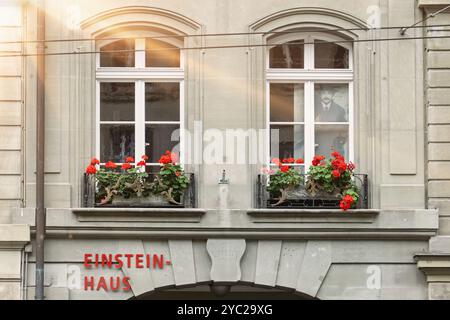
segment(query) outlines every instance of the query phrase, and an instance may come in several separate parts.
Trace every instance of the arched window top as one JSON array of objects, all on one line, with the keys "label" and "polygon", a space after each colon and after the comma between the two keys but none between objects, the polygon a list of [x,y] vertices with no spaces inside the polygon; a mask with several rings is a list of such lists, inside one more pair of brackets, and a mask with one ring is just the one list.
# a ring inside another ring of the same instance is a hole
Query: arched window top
[{"label": "arched window top", "polygon": [[304,69],[304,39],[292,41],[273,47],[269,50],[269,62],[270,68],[283,68]]},{"label": "arched window top", "polygon": [[269,69],[306,69],[310,70],[319,69],[351,69],[352,65],[351,59],[352,46],[350,41],[330,34],[315,32],[309,34],[300,33],[287,33],[283,35],[272,37],[268,40],[268,44],[275,45],[269,47],[268,62]]},{"label": "arched window top", "polygon": [[122,39],[111,42],[100,47],[100,67],[135,67],[135,39]]},{"label": "arched window top", "polygon": [[145,39],[146,55],[146,67],[180,67],[180,49],[176,46],[166,42],[157,39],[147,38]]},{"label": "arched window top", "polygon": [[183,37],[174,34],[164,33],[157,30],[130,30],[126,32],[110,33],[97,40],[97,49],[100,51],[98,67],[102,68],[181,68],[181,48],[183,45]]}]

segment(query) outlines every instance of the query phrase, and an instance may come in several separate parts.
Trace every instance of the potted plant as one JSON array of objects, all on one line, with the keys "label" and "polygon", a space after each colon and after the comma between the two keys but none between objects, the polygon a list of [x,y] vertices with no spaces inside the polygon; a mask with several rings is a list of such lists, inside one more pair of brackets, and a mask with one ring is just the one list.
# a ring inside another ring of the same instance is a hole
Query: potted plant
[{"label": "potted plant", "polygon": [[352,162],[346,163],[344,158],[339,152],[335,151],[331,154],[332,158],[327,159],[323,156],[315,156],[311,166],[307,174],[306,191],[313,197],[333,197],[340,200],[340,208],[345,211],[354,207],[359,199],[358,189],[354,182],[354,171],[356,167]]},{"label": "potted plant", "polygon": [[286,202],[290,196],[294,191],[302,191],[297,189],[303,185],[304,180],[301,172],[294,167],[290,166],[295,163],[298,164],[303,164],[304,160],[300,158],[296,160],[293,158],[285,159],[281,160],[276,158],[271,161],[278,166],[275,171],[268,172],[271,174],[267,190],[272,197],[279,201],[271,206],[277,206]]},{"label": "potted plant", "polygon": [[159,173],[156,175],[151,187],[153,193],[164,197],[170,204],[181,205],[183,195],[189,183],[189,178],[185,174],[180,164],[177,164],[178,158],[177,154],[167,151],[159,160],[161,167]]},{"label": "potted plant", "polygon": [[160,170],[151,182],[149,175],[145,170],[147,158],[146,154],[140,158],[143,159],[134,166],[135,159],[132,157],[127,157],[122,165],[109,161],[103,166],[100,166],[100,160],[93,158],[90,164],[86,169],[86,174],[91,177],[95,186],[95,203],[100,206],[112,205],[115,206],[136,206],[141,204],[154,206],[163,205],[168,203],[174,205],[181,205],[183,194],[189,183],[189,179],[185,174],[181,166],[177,163],[177,156],[169,151],[158,160],[161,165]]},{"label": "potted plant", "polygon": [[271,205],[274,207],[279,206],[291,200],[307,203],[321,203],[326,202],[334,206],[334,202],[344,211],[354,208],[358,202],[360,197],[354,178],[354,171],[356,167],[352,162],[346,163],[344,158],[339,152],[335,151],[328,160],[323,156],[315,156],[311,166],[306,175],[306,182],[300,171],[292,166],[294,163],[303,164],[303,159],[296,160],[292,158],[281,161],[278,158],[271,161],[277,165],[277,170],[265,170],[265,173],[270,175],[269,181],[266,189],[272,199],[278,202]]}]

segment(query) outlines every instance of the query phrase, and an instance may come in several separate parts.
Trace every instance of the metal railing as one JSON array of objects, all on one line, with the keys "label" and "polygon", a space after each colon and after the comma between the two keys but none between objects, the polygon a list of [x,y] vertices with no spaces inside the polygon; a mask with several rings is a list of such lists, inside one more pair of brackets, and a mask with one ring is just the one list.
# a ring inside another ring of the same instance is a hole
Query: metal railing
[{"label": "metal railing", "polygon": [[[122,208],[126,207],[135,208],[197,208],[196,198],[195,179],[194,174],[186,174],[189,178],[189,183],[181,198],[181,204],[179,205],[168,203],[143,203],[136,198],[131,197],[125,204],[116,204],[112,203],[106,204],[100,204],[98,197],[98,193],[96,180],[94,176],[86,174],[83,175],[83,206],[87,208],[95,207],[98,208]],[[147,181],[153,181],[155,174],[149,174]],[[132,199],[136,199],[135,203]]]},{"label": "metal railing", "polygon": [[[330,195],[317,195],[314,197],[306,193],[306,191],[302,192],[297,196],[288,198],[285,202],[276,206],[278,199],[272,197],[266,189],[270,178],[265,175],[259,175],[257,181],[256,207],[261,209],[268,208],[277,209],[275,208],[286,209],[339,209],[340,198]],[[362,174],[355,174],[354,181],[358,189],[358,192],[360,196],[358,202],[355,207],[358,209],[369,209],[369,186],[368,175]],[[304,181],[306,181],[306,175],[303,173]],[[303,184],[300,188],[304,188]]]}]

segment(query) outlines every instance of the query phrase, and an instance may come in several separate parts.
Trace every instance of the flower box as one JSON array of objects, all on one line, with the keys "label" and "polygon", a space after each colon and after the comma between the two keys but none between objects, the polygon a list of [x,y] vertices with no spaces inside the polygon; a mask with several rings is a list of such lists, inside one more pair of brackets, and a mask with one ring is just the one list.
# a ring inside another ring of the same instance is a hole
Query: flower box
[{"label": "flower box", "polygon": [[352,209],[364,208],[368,207],[367,198],[367,176],[356,175],[354,171],[356,167],[352,162],[346,162],[344,157],[338,151],[333,151],[329,160],[322,156],[315,156],[307,173],[305,175],[297,168],[305,163],[302,159],[287,158],[282,160],[275,158],[272,160],[272,164],[277,166],[277,169],[267,168],[263,168],[263,171],[266,175],[260,177],[258,181],[258,206],[261,208],[272,208],[279,207],[300,208],[341,209],[345,211]]},{"label": "flower box", "polygon": [[85,207],[112,207],[121,208],[131,207],[160,208],[183,207],[190,208],[195,207],[194,183],[193,175],[186,174],[181,166],[177,162],[178,158],[176,154],[167,151],[159,160],[161,166],[159,172],[155,174],[150,174],[146,172],[146,161],[149,158],[146,155],[142,156],[142,160],[136,164],[134,157],[127,157],[124,164],[119,165],[110,161],[102,166],[97,158],[92,159],[90,164],[86,169],[84,188],[84,203]]}]

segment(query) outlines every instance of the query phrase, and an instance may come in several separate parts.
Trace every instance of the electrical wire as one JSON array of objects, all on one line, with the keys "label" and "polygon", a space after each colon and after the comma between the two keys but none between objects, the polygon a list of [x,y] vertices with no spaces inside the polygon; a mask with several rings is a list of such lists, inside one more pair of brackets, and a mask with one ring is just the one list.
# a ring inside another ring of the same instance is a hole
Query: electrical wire
[{"label": "electrical wire", "polygon": [[0,41],[0,44],[15,44],[38,43],[78,42],[95,41],[100,40],[104,41],[115,40],[142,39],[142,38],[149,39],[185,38],[204,37],[233,36],[260,35],[277,35],[310,32],[310,33],[319,32],[357,31],[380,30],[405,29],[443,27],[450,27],[450,24],[439,24],[424,26],[415,25],[407,27],[403,26],[397,26],[373,28],[365,28],[361,27],[357,28],[342,28],[324,29],[322,30],[317,28],[311,29],[307,29],[280,31],[254,32],[219,33],[194,34],[180,35],[167,35],[143,37],[117,37],[93,38],[63,39],[30,40],[20,41]]},{"label": "electrical wire", "polygon": [[417,25],[437,16],[438,15],[443,12],[450,8],[450,5],[447,6],[429,15],[422,20],[415,23],[408,27],[404,27],[399,30],[400,34],[403,35],[405,34],[408,29],[416,27]]},{"label": "electrical wire", "polygon": [[[39,53],[30,53],[0,54],[0,57],[22,57],[41,56],[74,55],[118,53],[144,52],[178,50],[184,51],[191,50],[199,50],[201,51],[209,49],[224,49],[243,48],[274,47],[284,45],[305,45],[309,43],[302,42],[297,42],[284,43],[262,44],[229,45],[227,46],[208,46],[186,47],[178,47],[158,49],[132,50],[115,50],[93,51],[81,51],[80,49],[70,52],[53,52],[41,54]],[[446,39],[450,38],[450,34],[445,36],[438,36],[410,37],[407,38],[403,37],[387,38],[371,39],[363,39],[343,40],[333,41],[315,40],[314,44],[333,44],[352,43],[375,42],[400,41],[435,39]]]}]

